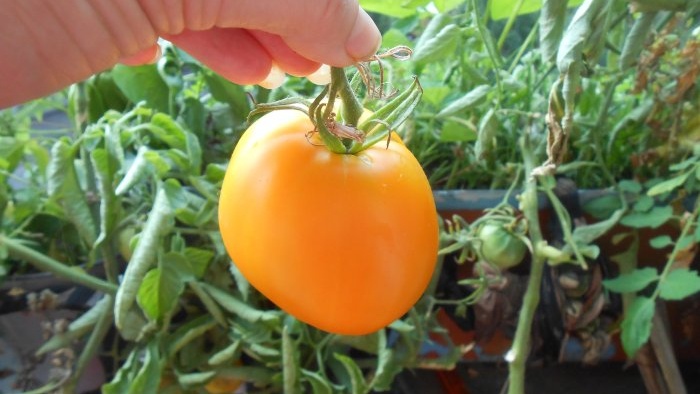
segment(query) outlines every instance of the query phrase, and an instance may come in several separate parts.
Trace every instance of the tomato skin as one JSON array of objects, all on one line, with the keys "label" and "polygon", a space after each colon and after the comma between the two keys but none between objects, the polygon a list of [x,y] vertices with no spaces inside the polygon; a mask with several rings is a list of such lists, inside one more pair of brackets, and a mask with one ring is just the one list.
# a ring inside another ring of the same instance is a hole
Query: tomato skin
[{"label": "tomato skin", "polygon": [[509,230],[504,227],[503,224],[495,223],[487,223],[480,228],[478,232],[478,236],[481,241],[480,251],[486,261],[502,269],[506,269],[514,267],[520,264],[524,258],[527,251],[527,247],[524,242]]},{"label": "tomato skin", "polygon": [[438,221],[431,189],[419,163],[402,143],[392,140],[388,149],[383,141],[355,155],[335,154],[323,146],[310,142],[305,135],[314,128],[306,115],[296,110],[278,110],[263,116],[246,131],[233,152],[220,194],[219,225],[226,248],[233,261],[250,283],[279,307],[300,320],[326,331],[342,334],[357,335],[373,332],[401,317],[419,299],[429,282],[435,266],[438,246]]}]

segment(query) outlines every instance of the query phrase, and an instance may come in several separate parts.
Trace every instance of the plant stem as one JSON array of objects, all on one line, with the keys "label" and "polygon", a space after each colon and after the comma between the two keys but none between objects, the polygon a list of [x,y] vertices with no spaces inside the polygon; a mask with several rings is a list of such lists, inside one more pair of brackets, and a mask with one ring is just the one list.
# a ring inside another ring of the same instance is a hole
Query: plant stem
[{"label": "plant stem", "polygon": [[109,305],[97,322],[97,323],[80,355],[71,378],[64,388],[64,391],[70,393],[76,390],[80,378],[89,362],[95,357],[103,343],[105,337],[112,325],[113,318],[112,309],[113,311],[114,300],[111,295],[106,295]]},{"label": "plant stem", "polygon": [[117,286],[103,280],[90,275],[82,271],[68,266],[28,247],[13,239],[8,238],[4,235],[0,235],[0,245],[6,247],[10,254],[26,261],[33,265],[40,270],[52,273],[55,275],[68,279],[78,284],[112,295],[116,294]]},{"label": "plant stem", "polygon": [[[545,260],[538,252],[538,246],[543,239],[538,212],[537,180],[532,176],[528,176],[525,185],[525,189],[521,197],[521,210],[528,223],[529,236],[532,242],[533,248],[531,267],[526,291],[524,296],[514,340],[507,357],[509,364],[509,381],[508,394],[523,394],[525,389],[525,376],[526,364],[530,349],[530,340],[532,323],[540,300],[540,294],[541,280],[543,275]],[[535,167],[535,160],[527,134],[524,134],[522,143],[525,173],[530,175]]]},{"label": "plant stem", "polygon": [[333,88],[337,91],[342,101],[342,113],[346,124],[356,126],[359,124],[359,119],[363,112],[363,108],[352,89],[343,68],[337,67],[331,67],[331,83]]},{"label": "plant stem", "polygon": [[515,5],[512,10],[510,15],[502,32],[497,43],[497,48],[500,52],[502,49],[508,34],[510,31],[518,15],[518,14],[524,3],[524,0],[519,0]]}]

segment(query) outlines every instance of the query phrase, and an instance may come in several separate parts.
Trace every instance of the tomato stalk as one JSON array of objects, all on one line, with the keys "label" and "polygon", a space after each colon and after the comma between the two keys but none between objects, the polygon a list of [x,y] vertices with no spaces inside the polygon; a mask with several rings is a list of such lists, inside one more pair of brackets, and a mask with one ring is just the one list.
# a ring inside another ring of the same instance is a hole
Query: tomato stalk
[{"label": "tomato stalk", "polygon": [[333,67],[331,69],[331,90],[335,88],[342,101],[342,115],[347,125],[356,126],[359,124],[359,120],[364,111],[364,108],[353,91],[347,78],[347,76],[343,68]]},{"label": "tomato stalk", "polygon": [[[520,198],[520,208],[528,224],[528,231],[533,248],[530,274],[519,317],[513,344],[506,358],[509,363],[509,379],[508,394],[523,394],[525,385],[525,372],[527,359],[529,355],[531,346],[531,331],[535,313],[540,301],[540,291],[545,262],[545,258],[538,251],[543,239],[539,218],[537,181],[536,177],[531,175],[525,182],[525,189]],[[535,160],[529,140],[529,136],[525,133],[522,144],[525,168],[525,173],[531,174],[535,167]]]}]

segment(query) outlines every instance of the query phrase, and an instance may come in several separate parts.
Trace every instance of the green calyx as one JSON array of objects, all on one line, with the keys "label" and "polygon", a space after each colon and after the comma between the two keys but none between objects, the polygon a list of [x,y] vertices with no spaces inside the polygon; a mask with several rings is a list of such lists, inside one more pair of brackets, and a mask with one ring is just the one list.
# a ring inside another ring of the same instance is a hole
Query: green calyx
[{"label": "green calyx", "polygon": [[[344,69],[337,67],[331,67],[331,81],[311,103],[299,98],[289,98],[270,103],[257,104],[249,115],[249,120],[259,114],[279,109],[292,109],[299,110],[307,114],[314,125],[314,132],[318,132],[322,143],[331,151],[338,154],[356,154],[384,140],[389,144],[391,131],[397,129],[410,115],[417,105],[422,95],[422,89],[416,77],[408,88],[396,95],[369,116],[359,122],[366,110],[351,86]],[[369,66],[357,67],[363,78],[367,82]]]},{"label": "green calyx", "polygon": [[[422,95],[422,89],[416,77],[410,87],[390,100],[361,122],[360,118],[366,110],[351,87],[344,69],[333,67],[331,71],[331,83],[316,99],[309,108],[309,115],[321,137],[324,144],[332,151],[339,154],[356,154],[383,140],[389,141],[391,130],[395,130],[398,126],[408,118],[418,103]],[[332,112],[337,98],[341,99],[340,116]],[[327,104],[320,104],[325,98]]]}]

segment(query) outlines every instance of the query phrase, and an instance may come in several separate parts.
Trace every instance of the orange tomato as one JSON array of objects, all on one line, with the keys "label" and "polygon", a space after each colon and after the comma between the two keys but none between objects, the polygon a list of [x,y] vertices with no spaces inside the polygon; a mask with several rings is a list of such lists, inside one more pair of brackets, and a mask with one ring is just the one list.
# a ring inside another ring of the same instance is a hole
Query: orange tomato
[{"label": "orange tomato", "polygon": [[407,312],[423,293],[434,270],[438,246],[438,222],[433,196],[427,179],[419,163],[403,144],[393,139],[388,148],[384,140],[355,155],[333,153],[323,146],[310,142],[305,135],[314,127],[305,114],[294,110],[276,110],[260,118],[244,134],[233,152],[220,194],[219,225],[226,248],[233,261],[250,283],[279,307],[302,321],[328,332],[355,335],[370,333],[384,327]]},{"label": "orange tomato", "polygon": [[215,377],[204,386],[205,390],[210,394],[229,394],[233,393],[241,386],[243,382],[237,379],[222,377]]}]

